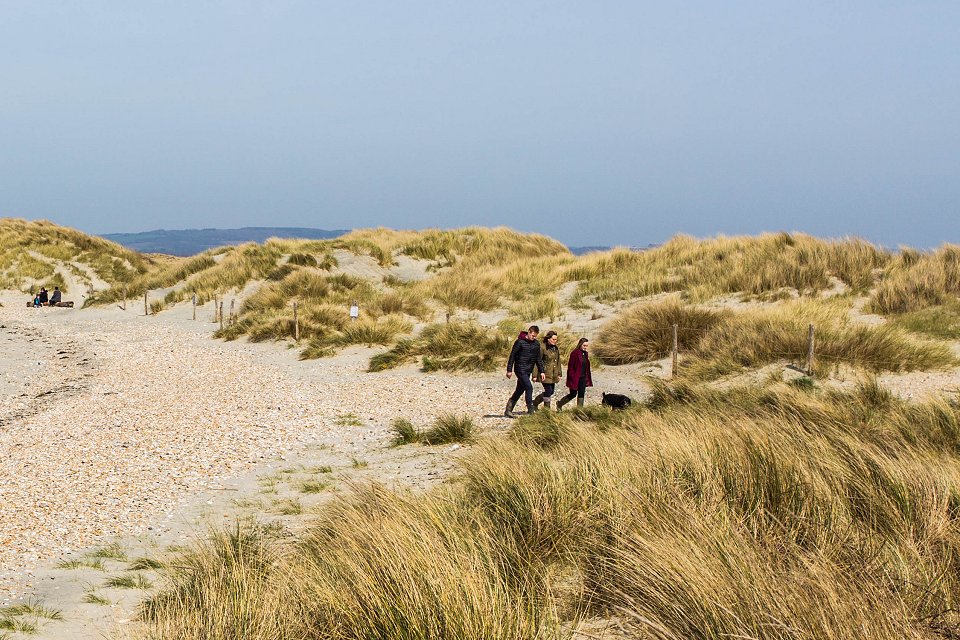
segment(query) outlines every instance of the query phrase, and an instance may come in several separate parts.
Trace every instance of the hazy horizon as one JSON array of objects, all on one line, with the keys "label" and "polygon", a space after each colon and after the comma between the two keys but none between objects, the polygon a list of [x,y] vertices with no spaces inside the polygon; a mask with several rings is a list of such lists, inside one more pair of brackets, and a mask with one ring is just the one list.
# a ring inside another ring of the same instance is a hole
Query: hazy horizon
[{"label": "hazy horizon", "polygon": [[941,2],[763,3],[491,2],[480,6],[430,3],[224,2],[133,5],[115,2],[68,4],[42,1],[4,5],[0,29],[1,119],[5,153],[0,154],[0,216],[46,219],[96,234],[172,229],[272,226],[321,228],[506,226],[545,233],[571,246],[655,245],[680,232],[700,237],[794,230],[822,237],[858,236],[885,246],[930,248],[960,239],[953,222],[960,202],[959,52],[955,40],[960,4]]}]

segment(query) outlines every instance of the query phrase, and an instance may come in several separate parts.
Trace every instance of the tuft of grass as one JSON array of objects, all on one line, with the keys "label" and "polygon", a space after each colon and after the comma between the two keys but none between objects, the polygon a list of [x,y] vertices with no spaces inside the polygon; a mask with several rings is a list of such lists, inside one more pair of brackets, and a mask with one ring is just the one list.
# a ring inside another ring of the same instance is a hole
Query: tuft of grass
[{"label": "tuft of grass", "polygon": [[412,323],[401,316],[395,315],[389,315],[376,319],[362,318],[344,325],[341,329],[325,338],[326,343],[337,348],[355,344],[364,344],[368,346],[390,344],[398,334],[410,332],[413,327]]},{"label": "tuft of grass", "polygon": [[419,442],[422,440],[423,436],[422,432],[406,418],[396,418],[391,424],[391,430],[394,434],[392,445],[397,446]]},{"label": "tuft of grass", "polygon": [[104,582],[104,586],[111,588],[126,589],[133,589],[148,590],[153,587],[153,583],[147,578],[141,574],[137,573],[135,574],[125,574],[112,577]]},{"label": "tuft of grass", "polygon": [[141,557],[134,560],[129,564],[128,568],[133,571],[148,570],[160,570],[165,567],[164,563],[155,559],[145,557]]},{"label": "tuft of grass", "polygon": [[88,558],[84,558],[80,559],[73,559],[59,562],[55,568],[68,570],[91,569],[102,571],[106,570],[103,560],[99,558],[92,559]]},{"label": "tuft of grass", "polygon": [[422,432],[421,440],[428,445],[435,445],[451,443],[473,443],[476,439],[476,427],[471,418],[467,416],[461,416],[450,414],[445,414],[438,417],[430,428]]},{"label": "tuft of grass", "polygon": [[119,543],[114,542],[105,546],[95,549],[87,554],[85,556],[92,558],[110,559],[111,560],[123,561],[127,560],[127,554]]},{"label": "tuft of grass", "polygon": [[[0,630],[8,630],[17,633],[28,634],[32,635],[37,633],[38,629],[37,625],[31,622],[8,618],[0,616]],[[5,635],[3,637],[5,638],[10,637]]]},{"label": "tuft of grass", "polygon": [[318,261],[314,255],[306,253],[294,253],[289,256],[288,264],[292,265],[314,267],[318,267]]},{"label": "tuft of grass", "polygon": [[332,467],[328,465],[322,465],[311,467],[306,469],[307,472],[317,474],[328,474],[332,472]]},{"label": "tuft of grass", "polygon": [[300,493],[314,494],[323,492],[330,486],[328,482],[309,480],[300,483],[299,488]]},{"label": "tuft of grass", "polygon": [[273,500],[272,511],[280,515],[290,516],[291,515],[299,515],[303,513],[303,504],[297,499],[290,498],[286,499]]},{"label": "tuft of grass", "polygon": [[5,617],[18,617],[31,616],[35,618],[41,618],[56,621],[61,621],[64,619],[61,611],[47,607],[37,600],[28,600],[25,602],[0,608],[0,616]]},{"label": "tuft of grass", "polygon": [[82,599],[83,603],[105,606],[112,604],[110,600],[96,593],[91,591],[86,593]]},{"label": "tuft of grass", "polygon": [[814,379],[808,376],[802,376],[790,380],[787,384],[797,389],[805,391],[812,391],[817,388]]},{"label": "tuft of grass", "polygon": [[361,459],[355,458],[351,458],[351,467],[357,469],[367,468],[370,464],[366,461]]},{"label": "tuft of grass", "polygon": [[353,413],[346,413],[338,416],[334,421],[335,424],[339,426],[359,426],[363,424],[362,420]]}]

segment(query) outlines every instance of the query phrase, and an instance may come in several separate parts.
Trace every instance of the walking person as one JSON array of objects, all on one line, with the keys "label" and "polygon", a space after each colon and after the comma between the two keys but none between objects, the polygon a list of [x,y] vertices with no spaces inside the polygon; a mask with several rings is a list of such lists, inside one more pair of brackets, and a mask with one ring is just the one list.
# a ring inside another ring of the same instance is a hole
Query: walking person
[{"label": "walking person", "polygon": [[576,397],[578,407],[583,407],[586,388],[592,386],[591,372],[589,356],[589,338],[582,337],[569,356],[566,379],[566,383],[569,393],[557,402],[557,411],[561,410],[562,406]]},{"label": "walking person", "polygon": [[557,332],[551,330],[547,332],[543,340],[542,355],[544,366],[542,379],[543,391],[535,397],[533,402],[535,410],[541,403],[548,411],[551,406],[551,401],[556,385],[560,380],[562,375],[561,358],[560,350],[557,345],[558,339]]},{"label": "walking person", "polygon": [[543,379],[543,364],[540,346],[537,340],[540,328],[535,325],[531,325],[528,330],[520,333],[513,345],[508,359],[506,377],[510,378],[515,372],[517,379],[516,389],[508,400],[503,416],[510,418],[516,417],[513,410],[521,395],[524,395],[528,413],[532,413],[534,409],[533,402],[533,385],[530,377],[536,367],[539,378]]}]

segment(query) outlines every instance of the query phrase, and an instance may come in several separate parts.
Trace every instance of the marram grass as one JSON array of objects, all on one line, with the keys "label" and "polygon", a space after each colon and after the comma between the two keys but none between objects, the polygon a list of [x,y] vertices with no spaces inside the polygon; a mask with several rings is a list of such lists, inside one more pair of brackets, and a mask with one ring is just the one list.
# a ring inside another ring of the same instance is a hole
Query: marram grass
[{"label": "marram grass", "polygon": [[574,638],[581,619],[607,620],[632,638],[840,638],[949,638],[957,632],[960,579],[952,568],[960,548],[960,528],[954,525],[960,502],[960,409],[941,400],[917,405],[898,400],[869,380],[850,392],[793,389],[787,386],[714,390],[682,384],[656,386],[649,406],[603,415],[603,429],[585,416],[541,413],[517,421],[510,439],[486,439],[467,456],[455,482],[416,496],[368,484],[336,500],[295,539],[252,525],[217,534],[167,565],[165,587],[144,606],[149,638]]}]

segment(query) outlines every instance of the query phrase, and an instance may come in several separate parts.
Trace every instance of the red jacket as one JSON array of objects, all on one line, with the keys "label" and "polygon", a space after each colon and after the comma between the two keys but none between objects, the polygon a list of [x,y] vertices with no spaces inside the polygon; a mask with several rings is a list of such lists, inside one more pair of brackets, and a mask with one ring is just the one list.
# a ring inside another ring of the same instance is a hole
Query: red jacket
[{"label": "red jacket", "polygon": [[592,384],[589,355],[581,349],[575,348],[571,353],[569,357],[567,368],[566,386],[572,390],[578,389],[582,368],[586,366],[586,387],[594,386]]}]

